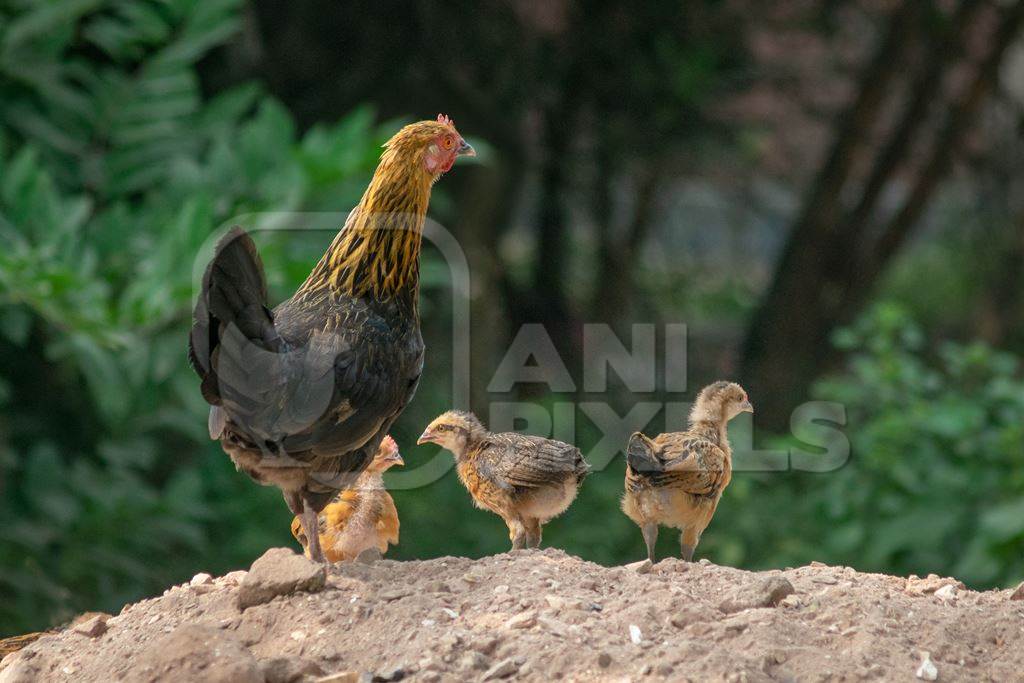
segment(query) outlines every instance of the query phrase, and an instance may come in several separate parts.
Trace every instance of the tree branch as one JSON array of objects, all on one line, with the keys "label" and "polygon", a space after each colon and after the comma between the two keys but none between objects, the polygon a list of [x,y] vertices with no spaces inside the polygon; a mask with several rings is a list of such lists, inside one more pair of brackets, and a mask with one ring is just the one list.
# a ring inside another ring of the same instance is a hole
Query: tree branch
[{"label": "tree branch", "polygon": [[882,235],[869,257],[866,266],[873,273],[879,272],[902,244],[926,207],[929,199],[938,183],[945,177],[955,155],[980,110],[983,103],[996,84],[1005,52],[1015,39],[1024,20],[1024,1],[1019,0],[1003,11],[992,49],[979,67],[975,76],[951,111],[945,127],[936,140],[934,150],[903,207],[884,230]]},{"label": "tree branch", "polygon": [[840,232],[844,234],[857,234],[873,214],[882,191],[892,176],[905,160],[922,128],[922,123],[937,92],[941,92],[943,77],[949,64],[963,52],[966,35],[977,13],[986,5],[978,0],[964,0],[949,20],[941,37],[933,42],[924,68],[913,83],[911,97],[889,142],[875,161],[858,203],[845,221]]}]

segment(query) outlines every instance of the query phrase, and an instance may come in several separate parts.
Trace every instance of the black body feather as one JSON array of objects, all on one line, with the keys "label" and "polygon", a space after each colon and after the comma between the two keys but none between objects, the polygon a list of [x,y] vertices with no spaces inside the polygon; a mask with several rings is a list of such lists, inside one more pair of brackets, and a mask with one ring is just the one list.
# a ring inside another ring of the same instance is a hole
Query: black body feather
[{"label": "black body feather", "polygon": [[423,345],[415,308],[409,304],[416,294],[384,301],[327,290],[315,297],[297,295],[270,311],[262,264],[251,237],[236,226],[220,242],[203,279],[190,336],[189,359],[202,381],[202,395],[211,404],[210,437],[219,439],[238,467],[259,482],[281,487],[292,510],[299,515],[304,499],[319,511],[338,491],[351,484],[372,458],[380,442],[416,390],[423,360]]}]

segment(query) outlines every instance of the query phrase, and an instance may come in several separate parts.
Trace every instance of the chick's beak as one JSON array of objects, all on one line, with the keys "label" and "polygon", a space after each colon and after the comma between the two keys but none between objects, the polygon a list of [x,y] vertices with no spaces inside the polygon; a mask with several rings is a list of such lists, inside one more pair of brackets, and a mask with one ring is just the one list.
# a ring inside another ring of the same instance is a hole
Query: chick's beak
[{"label": "chick's beak", "polygon": [[470,145],[463,139],[456,153],[460,156],[465,156],[472,157],[476,156],[475,149]]},{"label": "chick's beak", "polygon": [[428,427],[421,435],[417,440],[417,445],[421,445],[427,443],[433,442],[433,434]]},{"label": "chick's beak", "polygon": [[754,409],[750,401],[746,400],[740,404],[740,411],[745,412],[754,413]]},{"label": "chick's beak", "polygon": [[389,462],[397,466],[404,467],[405,463],[403,458],[397,451],[391,456],[389,458]]}]

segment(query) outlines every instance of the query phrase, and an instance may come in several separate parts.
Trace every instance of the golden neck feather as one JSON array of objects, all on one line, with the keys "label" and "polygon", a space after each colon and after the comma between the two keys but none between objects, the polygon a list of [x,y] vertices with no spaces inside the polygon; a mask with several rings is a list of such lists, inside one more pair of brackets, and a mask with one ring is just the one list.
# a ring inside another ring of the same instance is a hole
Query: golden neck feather
[{"label": "golden neck feather", "polygon": [[327,290],[355,297],[371,296],[380,301],[389,300],[400,294],[410,296],[414,307],[418,289],[419,263],[423,225],[435,177],[426,171],[422,161],[422,153],[411,153],[391,145],[384,153],[371,182],[359,203],[320,261],[297,292],[297,296]]}]

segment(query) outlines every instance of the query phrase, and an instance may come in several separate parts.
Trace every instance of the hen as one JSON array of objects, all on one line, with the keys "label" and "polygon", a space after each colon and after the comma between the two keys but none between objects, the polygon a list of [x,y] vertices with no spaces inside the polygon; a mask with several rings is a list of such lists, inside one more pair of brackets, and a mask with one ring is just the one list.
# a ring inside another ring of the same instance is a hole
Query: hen
[{"label": "hen", "polygon": [[270,310],[262,264],[251,238],[242,230],[234,227],[221,241],[203,279],[189,342],[189,359],[201,379],[201,392],[210,405],[209,433],[220,442],[238,468],[260,484],[279,486],[291,511],[301,519],[313,560],[324,561],[316,531],[318,514],[339,491],[350,486],[370,462],[385,434],[414,394],[422,370],[424,349],[418,315],[419,260],[422,228],[434,182],[452,167],[457,157],[474,153],[447,117],[407,125],[386,143],[380,162],[363,197],[310,275],[292,297]]},{"label": "hen", "polygon": [[499,515],[508,527],[513,549],[536,548],[541,544],[542,525],[565,511],[574,499],[581,484],[589,469],[578,448],[555,440],[517,433],[490,433],[473,414],[460,411],[449,411],[436,418],[424,431],[417,443],[435,442],[455,455],[458,476],[477,506]]},{"label": "hen", "polygon": [[633,434],[627,446],[627,463],[622,510],[641,528],[649,559],[654,563],[659,524],[681,529],[681,553],[684,560],[691,560],[695,548],[713,516],[723,491],[731,479],[731,450],[727,435],[727,422],[742,412],[754,412],[745,391],[735,383],[719,381],[706,387],[699,394],[691,411],[689,429],[685,432],[661,434],[653,440],[638,432]]},{"label": "hen", "polygon": [[[382,474],[391,467],[405,465],[395,442],[389,435],[382,442],[373,460],[360,476],[352,488],[344,490],[320,513],[318,523],[320,545],[328,561],[335,562],[356,559],[363,551],[374,550],[382,556],[387,550],[388,546],[398,544],[400,523],[393,499],[385,489]],[[294,517],[291,527],[292,534],[308,552],[308,539],[302,529],[301,519]]]}]

